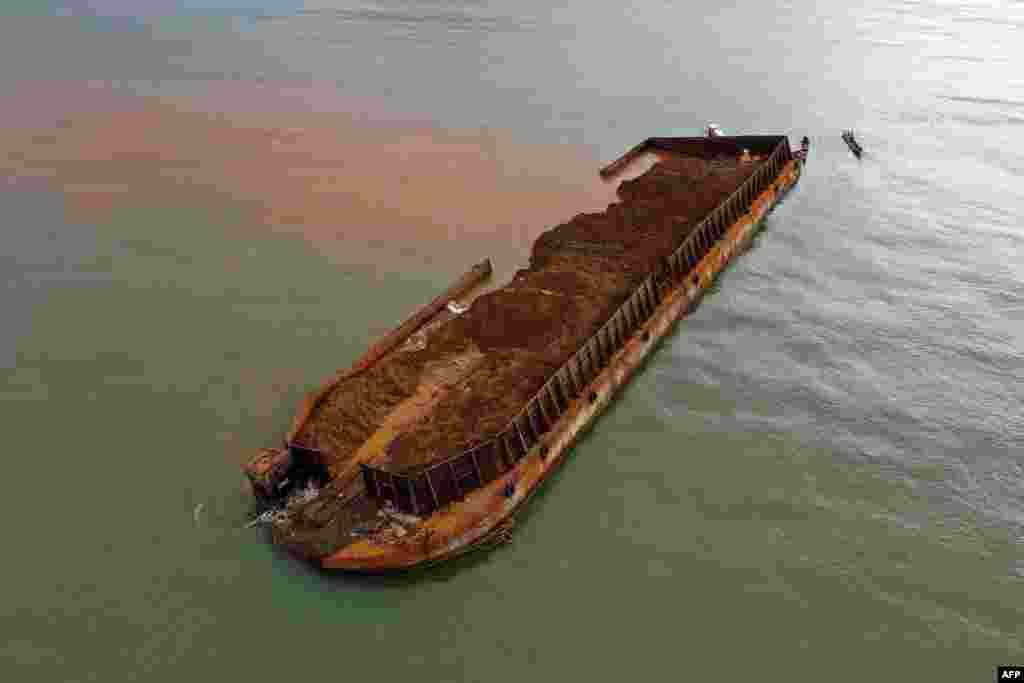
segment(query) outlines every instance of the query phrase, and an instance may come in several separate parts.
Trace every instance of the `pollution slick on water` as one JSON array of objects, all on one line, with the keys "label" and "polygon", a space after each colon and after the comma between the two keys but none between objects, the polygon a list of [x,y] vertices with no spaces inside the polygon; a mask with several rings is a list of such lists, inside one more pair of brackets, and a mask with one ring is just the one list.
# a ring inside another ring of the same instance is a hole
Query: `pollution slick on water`
[{"label": "pollution slick on water", "polygon": [[362,572],[394,571],[432,564],[508,538],[513,516],[564,459],[576,438],[595,420],[674,324],[692,310],[714,279],[747,244],[763,220],[799,178],[810,144],[795,152],[783,135],[725,136],[716,125],[703,137],[649,138],[600,171],[603,177],[617,177],[640,157],[654,154],[656,161],[646,172],[618,184],[618,200],[602,212],[581,214],[541,234],[533,244],[529,263],[501,287],[484,292],[481,285],[492,274],[489,260],[477,265],[371,349],[352,368],[335,374],[304,400],[282,447],[265,449],[244,467],[257,500],[266,507],[272,541],[324,568]]}]

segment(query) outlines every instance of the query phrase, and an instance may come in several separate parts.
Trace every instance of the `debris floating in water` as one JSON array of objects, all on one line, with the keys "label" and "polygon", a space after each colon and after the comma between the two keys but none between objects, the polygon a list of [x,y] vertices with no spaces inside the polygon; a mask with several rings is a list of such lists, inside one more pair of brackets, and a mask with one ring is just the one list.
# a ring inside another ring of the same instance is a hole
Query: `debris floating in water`
[{"label": "debris floating in water", "polygon": [[262,512],[245,527],[250,528],[262,524],[268,524],[272,525],[283,524],[289,521],[291,517],[291,509],[303,505],[315,499],[320,494],[320,490],[313,481],[309,481],[305,488],[296,490],[287,500],[283,506],[271,508]]}]

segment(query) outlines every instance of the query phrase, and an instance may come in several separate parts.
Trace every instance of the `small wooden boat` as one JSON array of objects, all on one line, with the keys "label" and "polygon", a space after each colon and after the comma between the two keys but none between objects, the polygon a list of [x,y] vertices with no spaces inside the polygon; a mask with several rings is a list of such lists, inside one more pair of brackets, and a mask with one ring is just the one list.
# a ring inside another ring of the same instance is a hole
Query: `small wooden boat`
[{"label": "small wooden boat", "polygon": [[847,130],[842,133],[842,138],[849,148],[853,155],[859,159],[861,158],[863,150],[860,144],[856,140],[852,130]]}]

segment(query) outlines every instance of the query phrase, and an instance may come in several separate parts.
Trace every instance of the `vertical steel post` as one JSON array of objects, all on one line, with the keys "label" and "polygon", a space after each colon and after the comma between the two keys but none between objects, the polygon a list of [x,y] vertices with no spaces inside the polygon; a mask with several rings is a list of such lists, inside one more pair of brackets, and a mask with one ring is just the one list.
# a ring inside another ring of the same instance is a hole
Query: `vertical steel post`
[{"label": "vertical steel post", "polygon": [[425,475],[426,481],[434,503],[436,509],[440,509],[441,505],[440,501],[435,488],[431,479],[431,473],[434,468],[430,468],[426,470]]},{"label": "vertical steel post", "polygon": [[410,498],[412,510],[412,514],[416,515],[420,515],[416,490],[412,478],[405,478]]},{"label": "vertical steel post", "polygon": [[448,460],[447,463],[452,479],[455,490],[458,498],[463,498],[465,495],[459,482],[458,476],[456,471],[452,460]]},{"label": "vertical steel post", "polygon": [[574,354],[567,365],[569,372],[569,376],[573,384],[574,393],[573,394],[575,398],[581,395],[586,383],[582,381],[582,373],[580,372],[578,354]]},{"label": "vertical steel post", "polygon": [[544,420],[547,424],[549,428],[555,423],[551,418],[544,404],[544,397],[546,393],[547,384],[536,397],[536,401]]},{"label": "vertical steel post", "polygon": [[[527,415],[530,420],[530,424],[538,440],[542,435],[548,431],[549,426],[538,408],[539,401],[536,395],[532,400],[527,403]],[[538,424],[540,428],[538,430]]]},{"label": "vertical steel post", "polygon": [[524,457],[530,450],[530,445],[525,437],[523,428],[524,426],[522,419],[522,413],[515,419],[514,423],[516,431],[520,438],[523,448]]},{"label": "vertical steel post", "polygon": [[474,449],[468,453],[471,460],[478,478],[479,487],[482,487],[486,483],[484,479],[482,471],[481,471],[476,453],[477,449]]},{"label": "vertical steel post", "polygon": [[504,434],[500,434],[493,440],[494,456],[494,462],[497,467],[499,475],[508,470],[508,463],[506,451],[507,445],[505,441]]}]

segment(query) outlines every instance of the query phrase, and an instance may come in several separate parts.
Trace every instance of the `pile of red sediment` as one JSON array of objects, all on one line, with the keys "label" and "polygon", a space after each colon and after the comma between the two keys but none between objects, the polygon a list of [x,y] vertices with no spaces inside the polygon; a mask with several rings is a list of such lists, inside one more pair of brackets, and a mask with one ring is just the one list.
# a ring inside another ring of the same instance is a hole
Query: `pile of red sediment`
[{"label": "pile of red sediment", "polygon": [[300,435],[300,441],[321,448],[343,462],[376,430],[387,411],[414,393],[425,364],[474,349],[484,353],[484,359],[460,384],[446,393],[428,414],[391,443],[381,463],[393,469],[421,466],[500,433],[543,384],[617,309],[636,285],[682,242],[695,225],[722,201],[753,171],[753,166],[734,159],[709,160],[669,156],[635,179],[622,182],[618,191],[622,201],[600,213],[581,214],[539,236],[532,249],[530,268],[519,271],[508,285],[478,298],[467,312],[438,326],[422,349],[391,354],[358,378],[357,386],[344,383],[323,401]]},{"label": "pile of red sediment", "polygon": [[735,159],[707,161],[690,157],[670,157],[659,162],[640,177],[622,182],[617,193],[624,201],[611,205],[605,212],[579,215],[544,234],[535,242],[531,262],[534,267],[543,267],[565,252],[578,252],[597,258],[604,268],[620,270],[642,279],[654,268],[659,260],[678,247],[695,225],[752,173],[754,164],[739,164]]}]

